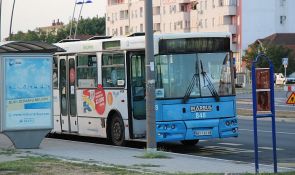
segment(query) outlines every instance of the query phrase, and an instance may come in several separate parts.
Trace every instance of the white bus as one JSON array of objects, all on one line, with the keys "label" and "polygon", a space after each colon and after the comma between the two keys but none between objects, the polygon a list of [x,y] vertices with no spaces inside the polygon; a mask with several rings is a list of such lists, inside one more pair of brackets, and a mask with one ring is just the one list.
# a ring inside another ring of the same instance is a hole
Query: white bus
[{"label": "white bus", "polygon": [[[53,81],[54,87],[54,128],[53,132],[107,138],[115,145],[123,145],[126,140],[144,139],[146,135],[145,66],[145,36],[132,36],[128,37],[109,38],[59,43],[55,44],[67,51],[56,53],[54,57]],[[231,35],[227,33],[182,33],[180,34],[166,34],[154,35],[155,72],[156,78],[156,112],[157,142],[174,141],[180,141],[184,144],[192,145],[197,143],[199,139],[234,137],[238,136],[237,130],[238,126],[236,116],[233,71],[233,65],[231,61]]]}]

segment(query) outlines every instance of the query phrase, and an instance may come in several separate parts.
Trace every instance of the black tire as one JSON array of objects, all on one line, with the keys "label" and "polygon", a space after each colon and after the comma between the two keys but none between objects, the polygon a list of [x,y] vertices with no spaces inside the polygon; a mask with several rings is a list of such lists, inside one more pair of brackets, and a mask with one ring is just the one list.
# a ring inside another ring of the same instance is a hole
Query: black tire
[{"label": "black tire", "polygon": [[182,140],[181,143],[186,146],[195,146],[199,141],[199,139],[195,139],[197,140]]},{"label": "black tire", "polygon": [[113,118],[112,118],[110,131],[110,135],[111,139],[110,139],[113,145],[119,146],[123,146],[125,143],[125,132],[123,120],[119,116],[115,114]]}]

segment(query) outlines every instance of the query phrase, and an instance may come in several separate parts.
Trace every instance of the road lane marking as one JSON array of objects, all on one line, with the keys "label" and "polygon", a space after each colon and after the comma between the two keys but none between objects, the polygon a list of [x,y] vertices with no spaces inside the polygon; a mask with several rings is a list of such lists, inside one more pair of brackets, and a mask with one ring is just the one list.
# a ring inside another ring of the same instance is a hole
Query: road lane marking
[{"label": "road lane marking", "polygon": [[[278,131],[275,133],[280,134],[293,135],[295,135],[295,133],[283,132],[278,132]],[[256,130],[259,132],[272,133],[272,131],[260,130]],[[240,129],[238,130],[245,131],[254,132],[254,130],[248,129]]]},{"label": "road lane marking", "polygon": [[243,144],[231,143],[217,143],[221,145],[235,146],[241,146]]},{"label": "road lane marking", "polygon": [[295,162],[291,162],[287,163],[278,163],[278,166],[282,167],[295,168]]},{"label": "road lane marking", "polygon": [[[254,153],[254,150],[244,149],[228,147],[218,146],[207,146],[203,148],[200,148],[200,150],[199,154],[231,154],[248,153]],[[262,151],[257,151],[260,152]]]},{"label": "road lane marking", "polygon": [[[257,147],[260,149],[269,150],[273,150],[273,148],[271,147]],[[280,148],[276,148],[277,151],[283,151],[285,149]]]}]

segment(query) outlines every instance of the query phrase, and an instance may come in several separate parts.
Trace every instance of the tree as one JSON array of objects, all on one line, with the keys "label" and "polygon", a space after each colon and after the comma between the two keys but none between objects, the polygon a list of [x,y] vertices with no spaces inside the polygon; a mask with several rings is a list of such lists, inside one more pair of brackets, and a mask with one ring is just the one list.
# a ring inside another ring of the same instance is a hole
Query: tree
[{"label": "tree", "polygon": [[94,18],[81,19],[79,22],[79,25],[77,31],[77,35],[80,34],[98,35],[105,35],[105,17],[100,18],[96,17],[92,17]]},{"label": "tree", "polygon": [[[252,62],[257,56],[258,54],[262,52],[266,54],[272,62],[274,66],[274,72],[279,73],[284,73],[284,68],[282,64],[282,58],[286,58],[285,57],[289,58],[287,73],[288,74],[295,72],[295,56],[292,50],[281,45],[269,45],[267,44],[263,46],[259,43],[257,42],[249,46],[248,51],[247,49],[245,55],[242,60],[246,62],[246,67],[250,70],[251,70]],[[260,62],[259,61],[258,66],[263,67],[268,67],[267,63],[265,62]]]},{"label": "tree", "polygon": [[[13,34],[10,40],[17,41],[41,41],[49,43],[55,43],[60,41],[69,37],[70,29],[70,23],[63,28],[58,30],[56,35],[56,33],[52,32],[54,31],[47,33],[39,29],[33,30],[35,31],[28,30],[27,34],[21,31],[20,31],[15,34]],[[97,18],[99,17],[94,17],[92,18],[82,19],[79,21],[78,32],[77,30],[77,35],[81,34],[96,35],[105,35],[105,17]],[[74,21],[73,25],[74,27],[76,23],[76,22]],[[73,26],[73,31],[75,29]]]}]

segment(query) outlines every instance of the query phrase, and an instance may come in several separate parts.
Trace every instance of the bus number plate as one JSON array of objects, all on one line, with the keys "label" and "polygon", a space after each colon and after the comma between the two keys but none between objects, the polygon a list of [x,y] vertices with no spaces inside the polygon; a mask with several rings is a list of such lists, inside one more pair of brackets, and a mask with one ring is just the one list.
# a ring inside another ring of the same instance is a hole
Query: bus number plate
[{"label": "bus number plate", "polygon": [[207,136],[212,135],[212,131],[210,130],[204,130],[200,131],[196,131],[195,134],[197,136]]}]

